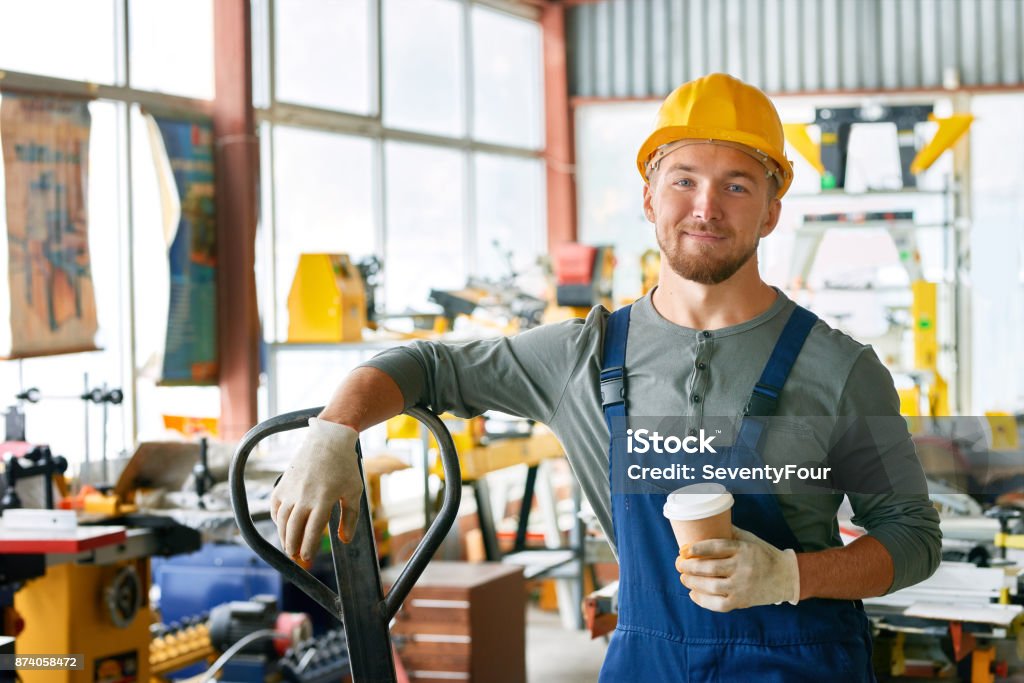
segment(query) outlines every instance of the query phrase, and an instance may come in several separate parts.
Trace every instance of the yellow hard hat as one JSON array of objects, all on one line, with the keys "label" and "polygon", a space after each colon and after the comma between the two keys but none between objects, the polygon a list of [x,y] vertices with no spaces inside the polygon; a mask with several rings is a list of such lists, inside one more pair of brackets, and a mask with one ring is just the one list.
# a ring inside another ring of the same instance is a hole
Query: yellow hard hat
[{"label": "yellow hard hat", "polygon": [[636,163],[645,183],[649,181],[649,169],[667,152],[665,145],[684,140],[700,140],[724,142],[732,146],[740,145],[742,150],[762,162],[770,174],[776,177],[779,188],[776,196],[781,199],[793,181],[793,166],[784,154],[784,132],[778,113],[769,98],[760,90],[726,74],[714,73],[681,85],[666,98],[658,112],[654,130],[640,148]]}]

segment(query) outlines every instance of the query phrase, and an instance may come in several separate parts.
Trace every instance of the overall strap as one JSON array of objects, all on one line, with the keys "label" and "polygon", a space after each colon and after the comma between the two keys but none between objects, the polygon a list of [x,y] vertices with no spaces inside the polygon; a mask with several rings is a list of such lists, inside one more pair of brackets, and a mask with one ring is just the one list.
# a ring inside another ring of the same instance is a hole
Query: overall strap
[{"label": "overall strap", "polygon": [[625,361],[631,304],[614,311],[608,318],[603,342],[600,383],[602,409],[609,428],[609,434],[614,440],[616,427],[621,431],[625,430],[626,404],[626,394]]},{"label": "overall strap", "polygon": [[754,389],[747,404],[744,415],[769,417],[775,414],[782,389],[807,337],[818,318],[815,314],[797,304],[790,316]]},{"label": "overall strap", "polygon": [[[768,418],[775,415],[781,391],[817,317],[806,309],[796,305],[783,329],[748,402],[735,443],[742,450],[752,454],[759,465],[762,461],[762,440],[766,433]],[[734,524],[752,532],[776,546],[802,552],[802,546],[787,522],[774,493],[770,489],[760,490],[756,486],[734,506]]]}]

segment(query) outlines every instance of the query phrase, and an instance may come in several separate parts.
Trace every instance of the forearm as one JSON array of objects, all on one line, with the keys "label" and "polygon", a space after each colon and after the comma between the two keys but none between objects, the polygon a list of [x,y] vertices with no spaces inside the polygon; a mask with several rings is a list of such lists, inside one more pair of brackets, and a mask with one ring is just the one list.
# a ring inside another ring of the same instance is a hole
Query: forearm
[{"label": "forearm", "polygon": [[334,392],[329,402],[319,416],[321,419],[349,426],[359,432],[401,413],[404,408],[404,399],[398,384],[386,373],[373,367],[359,367],[349,374]]},{"label": "forearm", "polygon": [[894,576],[894,564],[891,556],[882,543],[868,535],[859,538],[845,547],[797,554],[800,579],[800,599],[817,598],[846,599],[858,599],[883,595],[891,586]]}]

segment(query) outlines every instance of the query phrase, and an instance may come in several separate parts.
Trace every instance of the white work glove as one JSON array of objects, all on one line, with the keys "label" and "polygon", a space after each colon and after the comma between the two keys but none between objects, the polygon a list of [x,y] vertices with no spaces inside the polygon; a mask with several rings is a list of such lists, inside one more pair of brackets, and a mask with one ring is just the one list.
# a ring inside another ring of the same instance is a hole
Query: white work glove
[{"label": "white work glove", "polygon": [[697,604],[715,612],[728,612],[735,609],[786,602],[797,605],[800,595],[800,585],[797,555],[792,549],[780,550],[753,534],[733,526],[734,539],[711,539],[697,542],[684,549],[675,562],[682,584],[691,590],[690,597]]},{"label": "white work glove", "polygon": [[298,554],[307,563],[315,554],[334,504],[340,501],[342,516],[339,534],[343,542],[349,542],[354,535],[364,486],[359,470],[356,449],[358,434],[353,428],[313,417],[309,421],[309,427],[303,443],[293,457],[292,461],[272,492],[270,507],[271,518],[277,526],[284,552],[294,560]]}]

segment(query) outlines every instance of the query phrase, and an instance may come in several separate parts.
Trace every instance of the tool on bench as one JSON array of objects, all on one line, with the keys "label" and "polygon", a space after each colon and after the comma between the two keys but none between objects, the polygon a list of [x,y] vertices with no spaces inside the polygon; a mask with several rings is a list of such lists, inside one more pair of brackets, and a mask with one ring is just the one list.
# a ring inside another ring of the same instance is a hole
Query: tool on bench
[{"label": "tool on bench", "polygon": [[22,458],[12,454],[4,454],[4,479],[3,496],[0,500],[0,516],[4,510],[22,507],[22,502],[16,489],[17,482],[30,477],[39,476],[43,478],[43,494],[46,509],[54,509],[53,485],[57,484],[61,491],[67,491],[59,479],[67,469],[68,463],[64,456],[54,456],[48,445],[40,445],[31,448]]},{"label": "tool on bench", "polygon": [[[259,441],[273,434],[303,427],[323,409],[317,408],[288,413],[268,420],[251,429],[242,440],[231,462],[229,480],[234,514],[243,538],[258,555],[342,622],[346,632],[353,683],[393,683],[397,681],[389,631],[390,622],[455,521],[461,497],[461,475],[456,452],[450,435],[439,418],[428,410],[416,407],[405,412],[423,423],[433,435],[440,447],[440,457],[447,483],[441,509],[386,597],[383,593],[366,493],[361,497],[359,519],[354,537],[347,545],[339,540],[340,506],[335,503],[328,526],[337,587],[337,591],[332,590],[299,566],[259,534],[250,515],[244,481],[244,468],[249,455]],[[357,443],[360,476],[362,476],[362,452]]]}]

